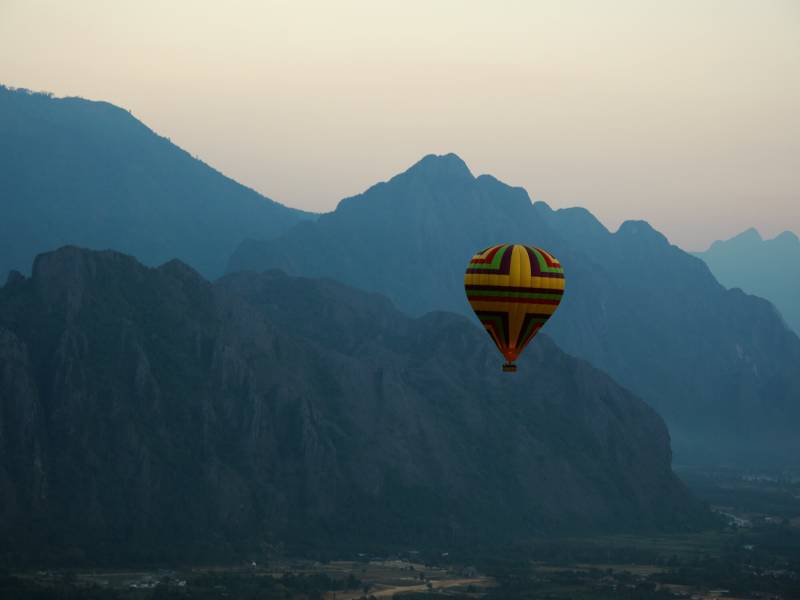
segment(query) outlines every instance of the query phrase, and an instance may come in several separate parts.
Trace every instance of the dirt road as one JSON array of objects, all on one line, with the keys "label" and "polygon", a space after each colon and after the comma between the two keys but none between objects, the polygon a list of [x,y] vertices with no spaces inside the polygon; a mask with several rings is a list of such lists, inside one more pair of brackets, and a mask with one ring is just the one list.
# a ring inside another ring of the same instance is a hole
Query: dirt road
[{"label": "dirt road", "polygon": [[[484,577],[479,577],[475,578],[455,579],[444,579],[431,581],[432,589],[445,589],[455,587],[473,585],[477,587],[487,587],[492,585],[492,581],[488,578]],[[415,585],[384,587],[376,586],[370,590],[367,596],[372,596],[376,598],[391,598],[397,593],[423,592],[427,590],[427,584],[413,584]],[[362,591],[349,591],[345,592],[332,592],[326,593],[326,600],[347,600],[355,600],[365,595]]]}]

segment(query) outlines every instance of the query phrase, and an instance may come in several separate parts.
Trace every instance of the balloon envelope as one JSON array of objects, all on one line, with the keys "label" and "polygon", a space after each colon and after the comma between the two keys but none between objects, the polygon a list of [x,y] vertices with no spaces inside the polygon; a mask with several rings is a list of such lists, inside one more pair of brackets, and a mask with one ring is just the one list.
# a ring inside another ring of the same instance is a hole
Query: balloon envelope
[{"label": "balloon envelope", "polygon": [[514,361],[558,307],[565,289],[565,280],[563,270],[557,259],[543,249],[517,244],[500,244],[486,249],[474,255],[467,268],[464,278],[467,299],[481,322],[507,361],[504,370],[515,371]]}]

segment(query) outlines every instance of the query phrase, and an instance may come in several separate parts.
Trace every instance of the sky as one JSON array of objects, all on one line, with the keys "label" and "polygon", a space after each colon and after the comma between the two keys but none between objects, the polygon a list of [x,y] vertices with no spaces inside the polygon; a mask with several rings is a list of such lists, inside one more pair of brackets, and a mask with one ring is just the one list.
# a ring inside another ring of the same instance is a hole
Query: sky
[{"label": "sky", "polygon": [[456,152],[476,174],[489,173],[556,208],[580,205],[590,209],[612,232],[626,219],[645,219],[686,250],[698,250],[753,226],[768,238],[788,229],[800,233],[800,0],[695,0],[521,1],[501,0],[305,1],[0,0],[0,84],[111,102],[128,109],[151,128],[229,176],[284,204],[317,212],[333,210],[338,202],[402,171],[428,153]]}]

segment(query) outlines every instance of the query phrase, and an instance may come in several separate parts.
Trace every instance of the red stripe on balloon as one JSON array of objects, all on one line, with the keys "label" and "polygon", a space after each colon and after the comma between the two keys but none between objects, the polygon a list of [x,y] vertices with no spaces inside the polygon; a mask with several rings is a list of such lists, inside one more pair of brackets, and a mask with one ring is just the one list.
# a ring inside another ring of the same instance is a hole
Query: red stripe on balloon
[{"label": "red stripe on balloon", "polygon": [[560,303],[560,299],[543,299],[527,298],[508,296],[500,296],[496,297],[490,296],[470,296],[468,293],[468,300],[471,302],[498,302],[517,303],[530,304],[553,305],[557,305]]}]

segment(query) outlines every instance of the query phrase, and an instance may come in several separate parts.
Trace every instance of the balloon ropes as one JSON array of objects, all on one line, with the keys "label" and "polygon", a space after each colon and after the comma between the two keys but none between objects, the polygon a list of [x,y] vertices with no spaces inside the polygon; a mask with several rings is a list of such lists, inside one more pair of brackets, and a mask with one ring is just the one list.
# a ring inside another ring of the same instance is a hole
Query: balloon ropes
[{"label": "balloon ropes", "polygon": [[464,281],[467,298],[477,316],[506,360],[502,371],[509,372],[517,371],[514,361],[556,310],[564,293],[565,281],[563,269],[557,259],[543,249],[517,244],[499,244],[486,249],[473,256],[466,270]]}]

